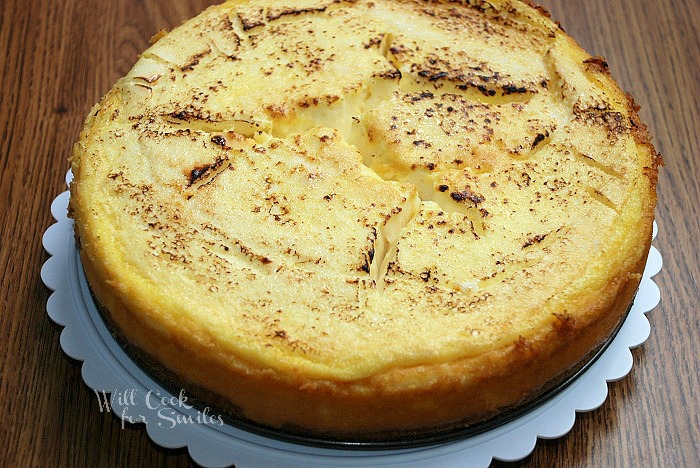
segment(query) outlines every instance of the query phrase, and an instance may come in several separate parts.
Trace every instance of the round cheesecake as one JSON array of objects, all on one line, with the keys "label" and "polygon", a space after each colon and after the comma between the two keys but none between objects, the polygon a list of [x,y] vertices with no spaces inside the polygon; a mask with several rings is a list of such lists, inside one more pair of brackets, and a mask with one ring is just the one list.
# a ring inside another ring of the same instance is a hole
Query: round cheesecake
[{"label": "round cheesecake", "polygon": [[603,58],[588,55],[540,8],[522,1],[238,0],[214,6],[170,32],[159,34],[133,67],[91,111],[73,153],[70,207],[83,266],[94,298],[116,336],[150,372],[242,422],[282,433],[345,441],[399,440],[473,427],[533,402],[579,370],[616,330],[634,298],[650,247],[659,157],[633,102],[612,79]]}]

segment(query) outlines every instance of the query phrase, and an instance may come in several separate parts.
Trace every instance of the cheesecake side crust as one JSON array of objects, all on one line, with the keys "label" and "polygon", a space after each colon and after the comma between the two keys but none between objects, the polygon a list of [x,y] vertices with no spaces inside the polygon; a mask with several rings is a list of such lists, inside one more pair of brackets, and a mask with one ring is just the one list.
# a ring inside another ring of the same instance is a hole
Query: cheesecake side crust
[{"label": "cheesecake side crust", "polygon": [[[524,341],[473,359],[438,365],[401,369],[358,382],[338,382],[297,379],[287,374],[276,375],[270,370],[232,367],[212,359],[200,348],[181,340],[164,339],[137,315],[132,314],[103,288],[91,286],[98,307],[110,330],[135,361],[171,389],[185,389],[200,405],[210,406],[234,421],[250,422],[280,433],[304,438],[346,442],[379,442],[428,438],[435,434],[446,434],[479,424],[527,405],[560,385],[584,366],[606,343],[625,317],[638,287],[639,276],[632,274],[619,284],[620,288],[611,287],[612,304],[605,304],[605,314],[598,314],[602,319],[583,328],[564,319],[540,340]],[[406,387],[407,381],[412,383],[426,375],[432,382],[417,391]],[[100,285],[88,263],[82,261],[89,285]],[[460,379],[465,375],[474,376],[467,385]],[[98,298],[105,298],[109,306],[104,306]],[[645,261],[639,263],[642,272]]]}]

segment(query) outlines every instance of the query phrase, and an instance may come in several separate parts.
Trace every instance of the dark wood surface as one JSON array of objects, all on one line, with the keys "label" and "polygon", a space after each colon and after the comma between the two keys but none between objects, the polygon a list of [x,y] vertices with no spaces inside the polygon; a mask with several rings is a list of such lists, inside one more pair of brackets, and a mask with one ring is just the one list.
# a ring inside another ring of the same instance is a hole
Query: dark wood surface
[{"label": "dark wood surface", "polygon": [[[156,31],[171,28],[215,1],[207,0],[3,0],[0,16],[0,185],[2,300],[0,328],[0,466],[186,466],[192,463],[185,450],[164,450],[152,443],[141,425],[122,427],[118,418],[101,412],[95,394],[82,382],[79,363],[63,355],[59,341],[61,329],[47,317],[45,309],[50,292],[40,281],[39,270],[47,257],[40,238],[52,221],[48,206],[64,188],[63,178],[68,166],[66,159],[91,106],[128,70]],[[591,53],[607,57],[613,75],[634,96],[667,164],[660,174],[657,219],[660,230],[655,244],[664,257],[664,268],[656,278],[662,294],[661,304],[649,315],[652,336],[633,354],[635,363],[630,376],[609,385],[610,396],[601,408],[579,416],[571,433],[559,439],[539,441],[533,453],[515,466],[621,466],[700,467],[700,418],[698,268],[699,139],[700,121],[700,2],[693,0],[542,0],[556,20]]]}]

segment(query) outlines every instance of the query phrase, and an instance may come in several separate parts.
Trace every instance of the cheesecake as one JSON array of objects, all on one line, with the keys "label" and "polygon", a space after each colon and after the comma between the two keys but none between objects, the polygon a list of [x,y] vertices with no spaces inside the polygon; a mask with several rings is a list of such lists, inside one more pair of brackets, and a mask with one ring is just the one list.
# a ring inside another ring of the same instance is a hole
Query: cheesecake
[{"label": "cheesecake", "polygon": [[587,54],[540,6],[517,0],[428,1],[424,0],[232,0],[213,6],[169,32],[158,33],[130,70],[91,110],[71,156],[70,210],[82,265],[96,303],[116,338],[151,374],[244,424],[279,434],[347,442],[413,440],[478,427],[539,400],[580,370],[613,336],[633,301],[650,248],[658,168],[662,163],[632,98],[614,82],[604,58]]}]

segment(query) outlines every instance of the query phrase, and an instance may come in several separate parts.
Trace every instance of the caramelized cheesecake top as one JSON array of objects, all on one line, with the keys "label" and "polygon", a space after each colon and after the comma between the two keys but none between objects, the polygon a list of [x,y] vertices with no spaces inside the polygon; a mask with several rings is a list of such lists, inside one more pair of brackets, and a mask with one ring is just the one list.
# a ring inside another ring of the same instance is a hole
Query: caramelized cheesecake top
[{"label": "caramelized cheesecake top", "polygon": [[631,99],[611,80],[604,59],[586,54],[541,10],[516,0],[432,1],[247,0],[223,2],[155,41],[131,70],[91,112],[73,156],[72,210],[82,251],[128,308],[151,318],[155,327],[176,338],[180,334],[253,367],[278,369],[320,379],[346,381],[375,376],[388,369],[445,363],[517,344],[523,348],[546,335],[562,336],[597,319],[594,305],[616,291],[614,286],[640,276],[633,268],[646,255],[655,199],[657,156]]}]

